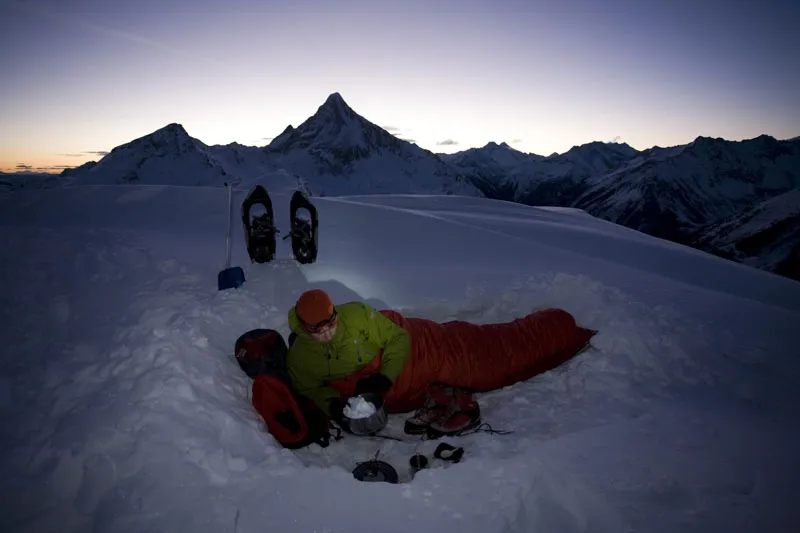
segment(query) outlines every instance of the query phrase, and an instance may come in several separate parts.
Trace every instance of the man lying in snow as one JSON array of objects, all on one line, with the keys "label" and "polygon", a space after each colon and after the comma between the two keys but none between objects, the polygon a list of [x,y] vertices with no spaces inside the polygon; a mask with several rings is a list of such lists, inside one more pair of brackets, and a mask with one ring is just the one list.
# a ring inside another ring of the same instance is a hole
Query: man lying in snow
[{"label": "man lying in snow", "polygon": [[290,337],[287,364],[289,376],[296,390],[313,401],[337,423],[341,423],[343,410],[348,397],[367,392],[383,395],[386,413],[417,411],[405,422],[405,432],[419,435],[428,431],[446,435],[459,433],[480,423],[480,410],[472,394],[504,387],[529,378],[560,365],[581,351],[596,332],[578,326],[570,313],[560,309],[540,310],[506,323],[481,325],[462,321],[439,323],[431,320],[405,317],[393,310],[376,310],[365,303],[356,301],[335,306],[324,291],[316,289],[304,292],[287,316],[293,333]]}]

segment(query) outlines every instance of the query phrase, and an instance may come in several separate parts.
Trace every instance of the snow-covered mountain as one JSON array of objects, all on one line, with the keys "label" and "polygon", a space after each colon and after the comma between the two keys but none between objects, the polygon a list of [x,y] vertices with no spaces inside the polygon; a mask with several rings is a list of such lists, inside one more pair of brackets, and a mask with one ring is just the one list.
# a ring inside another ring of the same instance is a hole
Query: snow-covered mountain
[{"label": "snow-covered mountain", "polygon": [[[638,151],[626,144],[594,142],[577,146],[564,153],[545,156],[520,152],[503,142],[452,154],[436,154],[396,137],[353,111],[338,93],[332,93],[310,118],[295,128],[290,125],[266,147],[254,147],[235,144],[209,146],[192,137],[178,124],[173,124],[116,148],[102,159],[62,173],[80,183],[121,183],[207,185],[230,183],[244,187],[258,180],[273,190],[302,189],[314,197],[380,193],[455,194],[513,201],[524,204],[581,208],[595,216],[656,236],[691,245],[722,255],[717,237],[701,236],[707,227],[727,221],[722,227],[729,231],[740,221],[748,220],[748,211],[771,198],[800,187],[800,139],[780,141],[766,135],[739,142],[701,137],[686,145]],[[760,262],[758,256],[750,256],[747,263],[771,270],[789,258],[772,257]],[[764,245],[763,249],[788,250],[784,241]],[[795,202],[794,195],[784,201]],[[738,259],[740,254],[726,255]]]},{"label": "snow-covered mountain", "polygon": [[253,147],[236,144],[209,146],[190,136],[182,126],[174,123],[114,149],[97,163],[93,162],[65,171],[62,175],[75,177],[82,183],[117,183],[215,185],[248,183],[263,178],[269,187],[278,178],[294,180],[295,185],[313,196],[374,193],[435,193],[483,196],[481,190],[459,169],[445,163],[435,154],[394,136],[355,113],[337,93],[333,93],[316,113],[296,128],[290,126],[266,147]]},{"label": "snow-covered mountain", "polygon": [[669,148],[652,148],[632,158],[613,172],[588,179],[586,190],[572,204],[604,219],[643,231],[652,235],[683,242],[700,227],[740,213],[760,202],[800,186],[800,143],[783,141],[764,135],[757,138],[738,142],[700,137],[688,145]]},{"label": "snow-covered mountain", "polygon": [[473,148],[451,154],[439,154],[443,160],[477,173],[483,178],[505,179],[519,167],[533,160],[543,159],[538,156],[521,152],[513,148],[504,142],[500,143],[491,142],[480,148]]},{"label": "snow-covered mountain", "polygon": [[494,191],[505,191],[505,199],[531,205],[551,205],[579,207],[596,216],[661,237],[672,238],[707,224],[738,213],[770,197],[800,186],[800,142],[782,141],[763,135],[754,139],[738,142],[700,137],[690,144],[666,148],[656,147],[640,152],[626,144],[595,142],[575,147],[563,154],[544,157],[533,154],[521,154],[512,160],[495,145],[455,154],[447,160],[493,184],[497,189],[485,191],[490,197]]},{"label": "snow-covered mountain", "polygon": [[[772,212],[772,205],[779,205],[783,213],[788,206],[800,201],[796,195],[790,195],[773,204],[768,200],[800,187],[800,143],[797,139],[782,141],[763,135],[754,139],[737,142],[701,137],[690,144],[666,148],[656,147],[640,152],[625,144],[595,143],[575,147],[565,154],[545,157],[525,153],[512,160],[495,147],[486,147],[453,155],[448,159],[467,171],[471,170],[491,185],[482,188],[488,197],[515,201],[526,204],[577,207],[595,216],[662,238],[691,245],[736,260],[744,257],[741,253],[727,254],[720,250],[731,244],[714,233],[710,226],[717,224],[727,232],[753,218],[751,210]],[[764,232],[749,224],[748,229],[761,235],[760,239],[776,238],[776,242],[762,242],[761,250],[773,250],[764,258],[757,252],[748,255],[747,263],[767,270],[784,272],[788,251],[800,244],[800,238],[796,233]],[[711,233],[699,237],[707,226]],[[766,208],[756,207],[767,201]]]},{"label": "snow-covered mountain", "polygon": [[743,212],[729,217],[705,227],[691,244],[697,247],[734,260],[760,268],[766,269],[793,279],[800,280],[800,189],[794,189],[788,192],[768,199]]},{"label": "snow-covered mountain", "polygon": [[440,157],[409,142],[398,138],[359,115],[348,106],[339,93],[332,93],[316,113],[296,128],[289,126],[264,149],[275,168],[289,169],[308,180],[313,193],[331,195],[375,193],[438,193],[483,196],[481,192],[464,173],[442,161]]},{"label": "snow-covered mountain", "polygon": [[520,152],[503,143],[499,145],[492,143],[480,148],[472,149],[442,157],[471,175],[488,197],[508,200],[533,205],[566,205],[584,190],[583,179],[596,175],[606,173],[639,152],[626,144],[593,142],[574,147],[564,154],[554,154],[548,157]]},{"label": "snow-covered mountain", "polygon": [[234,144],[223,146],[209,146],[190,136],[180,124],[172,123],[152,133],[115,148],[98,162],[90,162],[78,168],[66,170],[61,174],[76,178],[83,184],[135,183],[140,184],[221,185],[228,181],[239,181],[263,174],[266,163],[266,159],[260,149]]}]

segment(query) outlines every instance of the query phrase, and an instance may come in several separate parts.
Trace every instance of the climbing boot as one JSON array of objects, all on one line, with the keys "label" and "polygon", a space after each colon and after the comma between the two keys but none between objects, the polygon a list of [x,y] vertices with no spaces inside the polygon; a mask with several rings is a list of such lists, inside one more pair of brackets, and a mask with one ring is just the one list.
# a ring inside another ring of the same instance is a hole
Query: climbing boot
[{"label": "climbing boot", "polygon": [[474,399],[472,394],[464,389],[454,387],[450,389],[451,397],[447,412],[441,417],[431,423],[426,432],[429,438],[437,438],[447,435],[456,435],[464,431],[475,427],[479,425],[481,421],[481,416],[479,404]]},{"label": "climbing boot", "polygon": [[405,434],[418,435],[426,433],[430,425],[445,416],[450,416],[451,412],[451,407],[452,395],[446,388],[438,384],[434,384],[429,387],[429,391],[424,403],[410,418],[405,421],[404,430]]}]

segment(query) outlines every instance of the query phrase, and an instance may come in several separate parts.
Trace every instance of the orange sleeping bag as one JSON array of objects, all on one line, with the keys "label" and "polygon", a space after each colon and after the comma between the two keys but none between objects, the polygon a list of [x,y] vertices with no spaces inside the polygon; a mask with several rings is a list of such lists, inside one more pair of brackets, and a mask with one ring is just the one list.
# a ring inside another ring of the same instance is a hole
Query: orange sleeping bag
[{"label": "orange sleeping bag", "polygon": [[[400,375],[385,397],[386,412],[407,412],[420,407],[425,400],[430,384],[437,382],[481,392],[497,389],[530,378],[564,363],[584,348],[596,331],[577,326],[573,316],[564,310],[553,308],[538,311],[513,321],[496,324],[477,324],[461,321],[453,321],[442,323],[420,318],[408,318],[393,310],[380,310],[384,315],[409,332],[411,351]],[[380,369],[380,357],[376,357],[366,367],[346,378],[329,383],[346,397],[353,394],[357,380]]]}]

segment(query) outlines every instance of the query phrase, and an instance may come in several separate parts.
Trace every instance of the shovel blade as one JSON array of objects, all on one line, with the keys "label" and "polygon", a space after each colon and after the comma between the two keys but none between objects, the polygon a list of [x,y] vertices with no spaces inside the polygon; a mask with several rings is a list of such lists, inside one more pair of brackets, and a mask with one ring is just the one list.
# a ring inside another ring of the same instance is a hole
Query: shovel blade
[{"label": "shovel blade", "polygon": [[218,290],[224,290],[241,287],[245,280],[245,275],[243,269],[238,266],[225,269],[219,272],[218,277]]}]

